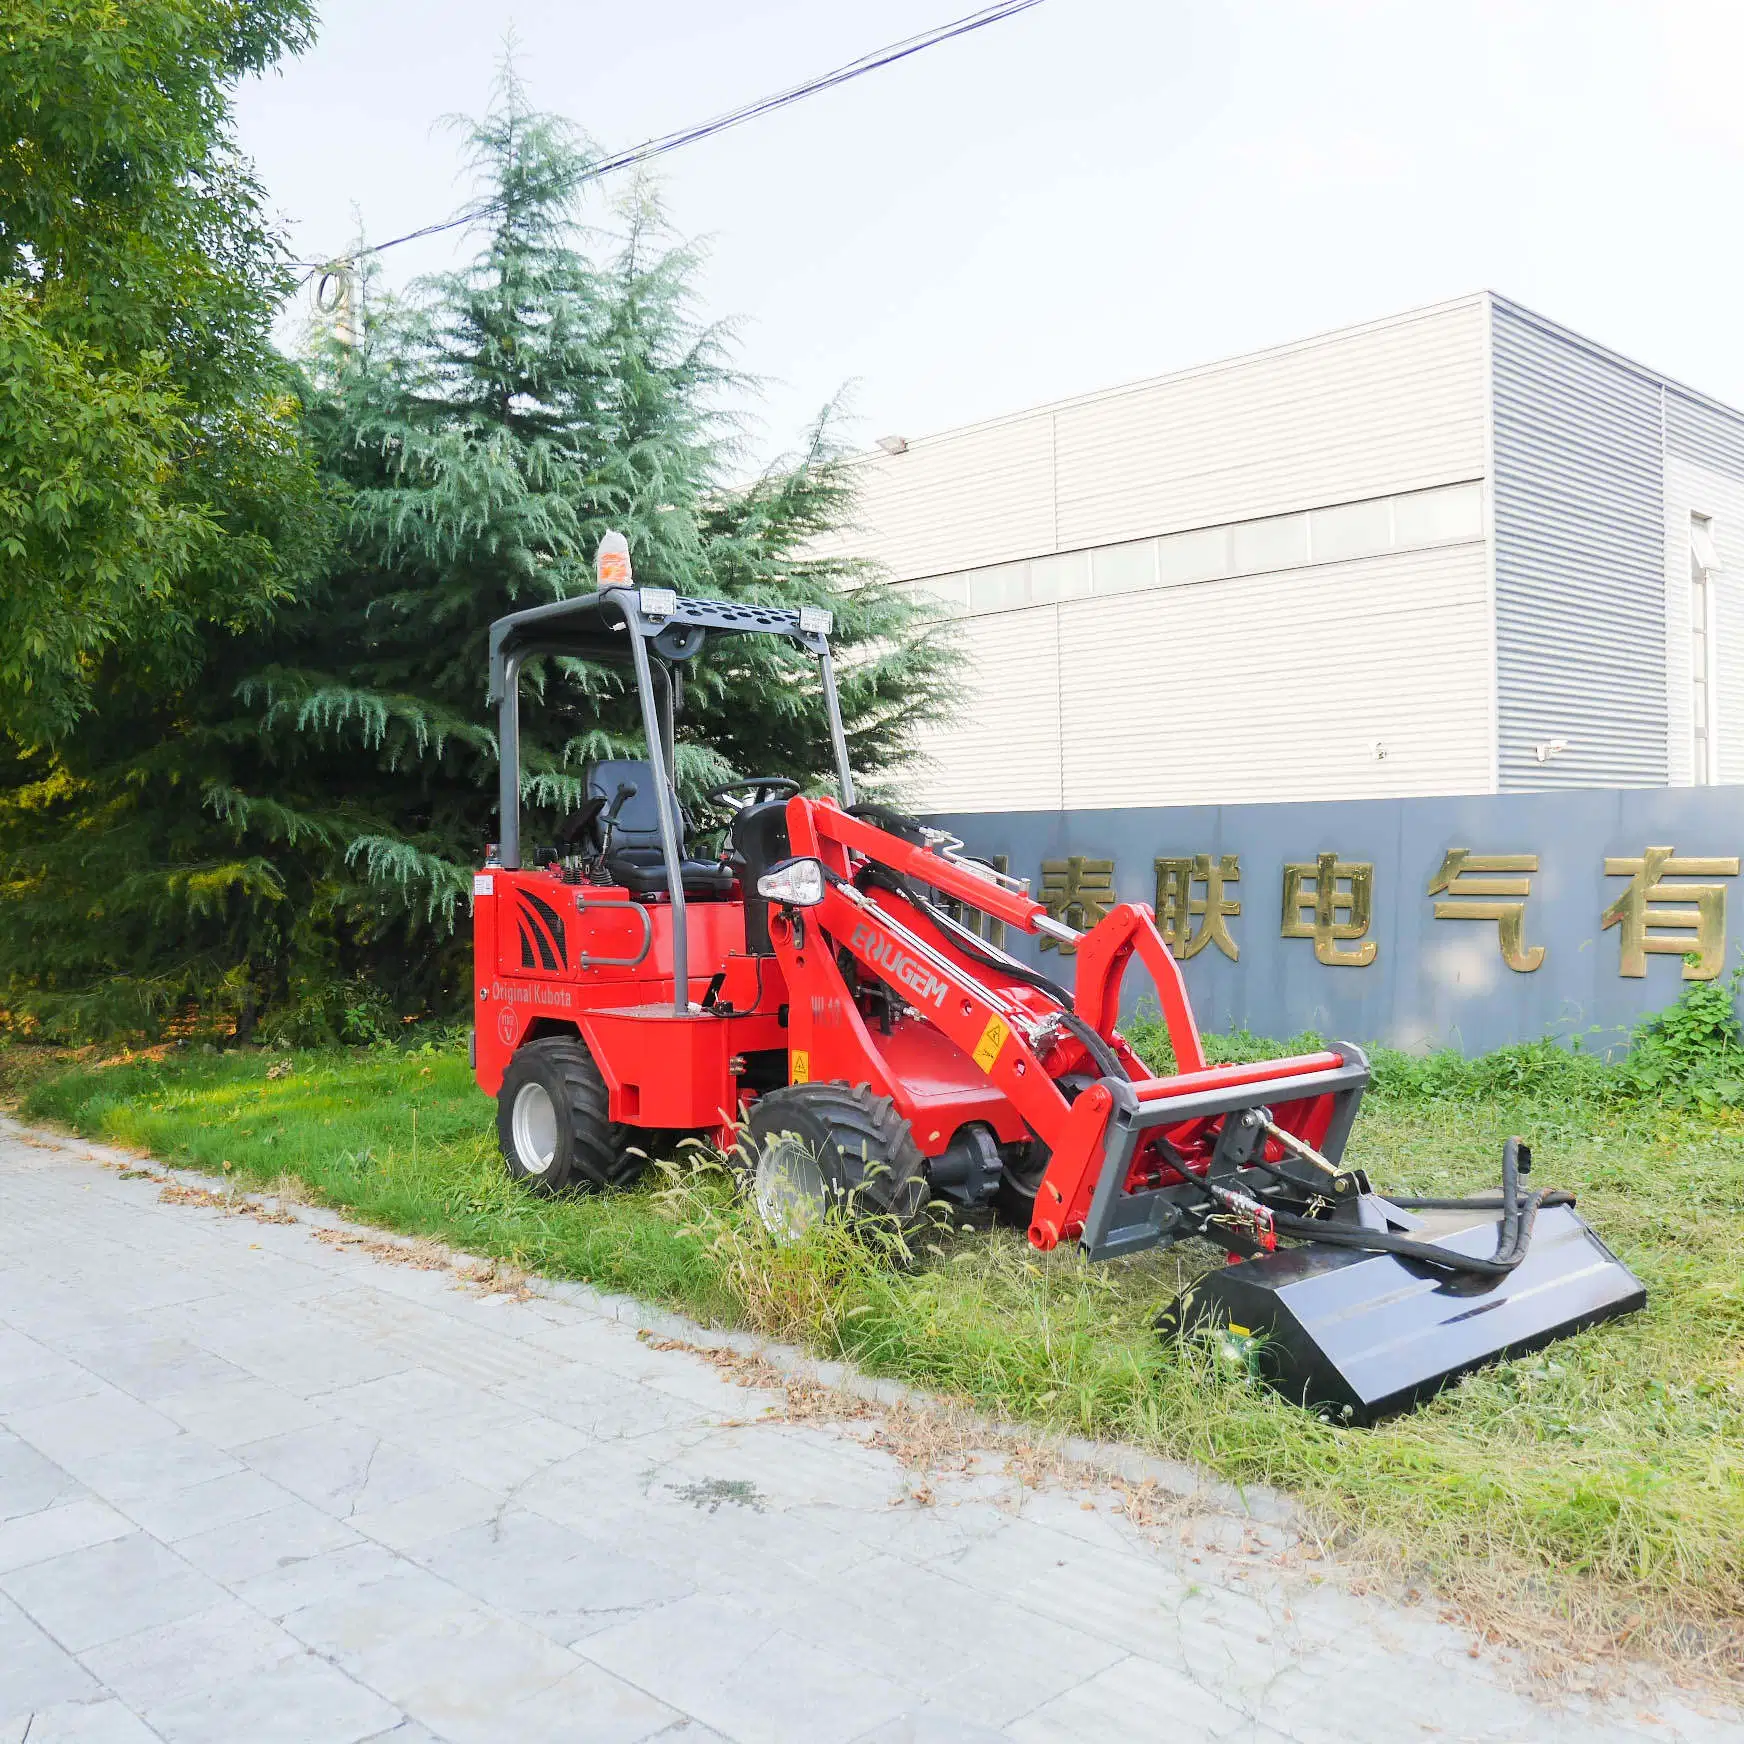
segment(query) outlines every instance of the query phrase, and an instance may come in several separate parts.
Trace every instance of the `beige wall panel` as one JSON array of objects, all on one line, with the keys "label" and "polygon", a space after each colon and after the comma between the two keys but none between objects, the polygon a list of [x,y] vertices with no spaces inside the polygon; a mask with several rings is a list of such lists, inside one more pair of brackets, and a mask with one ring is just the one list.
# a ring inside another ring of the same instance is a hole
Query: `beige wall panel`
[{"label": "beige wall panel", "polygon": [[1481,543],[1125,597],[1117,614],[1095,601],[1062,605],[1060,629],[1064,804],[1073,808],[1487,792],[1492,790],[1486,584]]},{"label": "beige wall panel", "polygon": [[1056,808],[1060,805],[1060,740],[1058,607],[1045,605],[965,620],[960,625],[966,661],[963,674],[964,704],[951,726],[927,729],[919,741],[920,759],[901,785],[905,797],[919,809],[945,811]]},{"label": "beige wall panel", "polygon": [[1484,315],[1477,299],[1144,385],[1055,411],[1058,541],[1066,549],[1400,491],[1484,474]]},{"label": "beige wall panel", "polygon": [[902,580],[1050,553],[1054,548],[1052,421],[1040,413],[961,433],[918,440],[902,455],[875,454],[855,463],[861,494],[858,519],[862,531],[819,544],[821,554],[851,553],[874,557]]}]

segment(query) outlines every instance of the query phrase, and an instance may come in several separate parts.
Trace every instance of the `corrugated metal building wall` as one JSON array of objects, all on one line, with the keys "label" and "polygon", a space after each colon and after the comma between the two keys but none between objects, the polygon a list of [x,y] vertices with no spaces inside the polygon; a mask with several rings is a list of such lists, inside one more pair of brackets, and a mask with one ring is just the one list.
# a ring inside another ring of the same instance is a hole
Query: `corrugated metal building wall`
[{"label": "corrugated metal building wall", "polygon": [[[869,554],[952,609],[968,656],[959,719],[927,734],[906,797],[923,808],[958,812],[1491,792],[1692,780],[1692,650],[1705,649],[1714,778],[1744,782],[1744,418],[1490,293],[937,436],[861,459],[862,528],[827,547]],[[1708,577],[1709,636],[1693,634],[1690,515],[1709,516],[1726,570]]]},{"label": "corrugated metal building wall", "polygon": [[[1484,501],[1486,431],[1485,305],[1478,297],[910,444],[906,452],[860,462],[870,549],[900,577],[950,602],[968,654],[964,708],[950,728],[928,734],[909,797],[939,809],[1174,803],[1296,794],[1461,792],[1490,785],[1492,692]],[[1325,706],[1329,682],[1350,700],[1341,710]]]},{"label": "corrugated metal building wall", "polygon": [[1498,784],[1502,791],[1602,785],[1655,785],[1668,780],[1660,397],[1653,383],[1623,369],[1599,349],[1498,299],[1493,304],[1494,511],[1498,709]]},{"label": "corrugated metal building wall", "polygon": [[[1492,298],[1495,547],[1498,672],[1498,786],[1504,792],[1562,787],[1681,785],[1694,781],[1694,660],[1704,659],[1708,724],[1717,751],[1708,779],[1744,779],[1744,417],[1502,298]],[[1709,519],[1726,568],[1709,579],[1708,635],[1698,641],[1692,619],[1691,515]]]}]

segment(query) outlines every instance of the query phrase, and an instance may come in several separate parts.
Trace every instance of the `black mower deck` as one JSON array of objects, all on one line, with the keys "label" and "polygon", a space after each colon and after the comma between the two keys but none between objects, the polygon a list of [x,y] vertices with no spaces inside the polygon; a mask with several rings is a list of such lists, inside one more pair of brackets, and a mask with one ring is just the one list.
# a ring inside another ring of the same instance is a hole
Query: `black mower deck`
[{"label": "black mower deck", "polygon": [[[1408,1257],[1305,1243],[1218,1269],[1192,1286],[1177,1307],[1181,1325],[1224,1325],[1239,1336],[1252,1336],[1258,1369],[1282,1395],[1346,1422],[1361,1423],[1410,1407],[1484,1365],[1523,1354],[1646,1304],[1646,1288],[1606,1247],[1569,1204],[1539,1210],[1529,1250],[1516,1269],[1499,1278],[1457,1276]],[[1473,1257],[1490,1254],[1497,1243],[1498,1214],[1432,1209],[1417,1214],[1416,1237]]]}]

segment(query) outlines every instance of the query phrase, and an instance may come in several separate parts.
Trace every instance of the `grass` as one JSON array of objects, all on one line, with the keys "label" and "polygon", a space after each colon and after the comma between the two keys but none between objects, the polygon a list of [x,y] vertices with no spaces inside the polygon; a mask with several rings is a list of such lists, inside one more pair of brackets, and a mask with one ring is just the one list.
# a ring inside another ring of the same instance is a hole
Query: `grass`
[{"label": "grass", "polygon": [[[0,1048],[0,1094],[10,1087],[24,1118],[50,1121],[263,1187],[291,1174],[315,1197],[371,1223],[452,1243],[538,1273],[580,1279],[798,1342],[1018,1420],[1130,1442],[1293,1493],[1347,1553],[1435,1589],[1495,1635],[1577,1663],[1641,1653],[1744,1691],[1744,1114],[1641,1094],[1618,1069],[1544,1044],[1469,1062],[1384,1055],[1349,1157],[1396,1190],[1462,1191],[1493,1186],[1502,1139],[1515,1132],[1533,1141],[1544,1182],[1576,1189],[1584,1212],[1649,1285],[1649,1310],[1475,1377],[1417,1412],[1369,1430],[1338,1429],[1276,1399],[1202,1349],[1166,1350],[1149,1330],[1154,1310],[1209,1256],[1184,1249],[1091,1267],[1069,1249],[1042,1256],[1007,1232],[938,1236],[908,1268],[890,1269],[828,1232],[798,1247],[773,1249],[747,1220],[718,1168],[670,1166],[625,1195],[545,1201],[510,1186],[497,1158],[493,1115],[457,1050],[186,1054],[57,1063]],[[1223,1056],[1277,1049],[1249,1038],[1224,1038]]]}]

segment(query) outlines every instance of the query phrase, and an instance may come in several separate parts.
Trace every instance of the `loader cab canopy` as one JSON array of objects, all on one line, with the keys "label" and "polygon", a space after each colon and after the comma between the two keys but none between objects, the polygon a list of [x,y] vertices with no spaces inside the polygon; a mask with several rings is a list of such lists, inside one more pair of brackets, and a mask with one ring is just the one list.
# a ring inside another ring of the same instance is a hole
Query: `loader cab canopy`
[{"label": "loader cab canopy", "polygon": [[821,627],[801,621],[812,616],[809,610],[687,599],[668,589],[626,587],[609,589],[513,613],[494,622],[490,635],[490,701],[499,704],[511,686],[512,673],[528,658],[539,654],[568,656],[606,664],[635,664],[633,644],[639,641],[653,658],[666,663],[686,661],[698,654],[713,634],[762,634],[784,635],[820,659],[829,658],[827,613]]},{"label": "loader cab canopy", "polygon": [[[537,656],[569,657],[632,668],[647,743],[649,769],[656,773],[653,811],[659,847],[658,879],[671,901],[677,961],[685,961],[685,895],[687,876],[694,882],[698,870],[684,858],[683,825],[676,789],[673,665],[693,659],[714,636],[757,634],[784,636],[818,660],[843,805],[853,805],[855,797],[829,643],[831,614],[817,607],[781,607],[683,598],[671,589],[623,585],[511,614],[494,622],[490,634],[490,699],[498,708],[500,836],[496,863],[509,871],[521,867],[518,675],[526,661]],[[654,888],[654,865],[637,884],[646,893]]]}]

